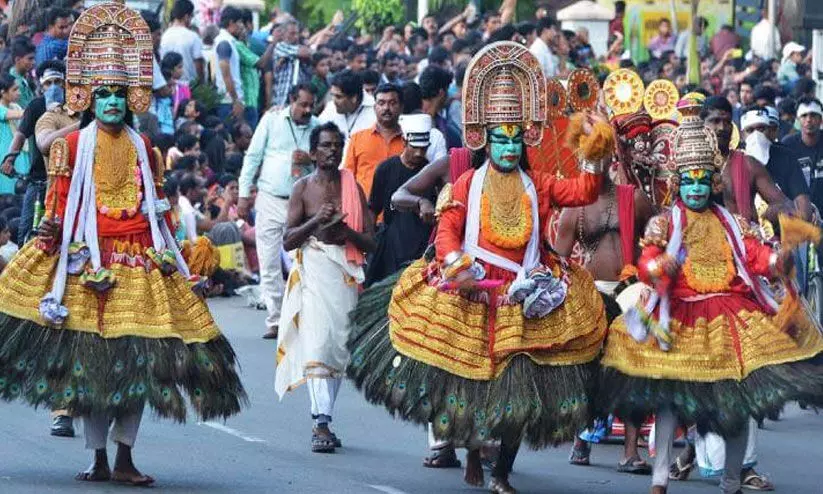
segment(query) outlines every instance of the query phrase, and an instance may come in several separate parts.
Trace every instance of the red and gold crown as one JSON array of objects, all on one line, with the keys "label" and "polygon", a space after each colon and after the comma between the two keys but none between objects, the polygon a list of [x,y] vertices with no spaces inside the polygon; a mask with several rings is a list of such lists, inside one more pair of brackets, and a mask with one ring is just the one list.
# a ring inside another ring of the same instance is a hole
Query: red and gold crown
[{"label": "red and gold crown", "polygon": [[542,139],[543,127],[547,118],[547,100],[546,81],[538,60],[524,47],[517,43],[504,41],[487,45],[474,56],[468,65],[463,90],[463,118],[466,144],[468,148],[476,150],[484,147],[487,139],[487,127],[491,125],[515,124],[522,126],[524,143],[530,146],[538,145]]},{"label": "red and gold crown", "polygon": [[66,94],[68,107],[73,111],[82,112],[90,106],[92,93],[95,88],[106,85],[127,87],[128,107],[136,113],[143,113],[149,109],[152,88],[153,68],[153,47],[149,27],[138,12],[125,6],[122,0],[99,3],[84,11],[76,21],[69,36],[67,58]]}]

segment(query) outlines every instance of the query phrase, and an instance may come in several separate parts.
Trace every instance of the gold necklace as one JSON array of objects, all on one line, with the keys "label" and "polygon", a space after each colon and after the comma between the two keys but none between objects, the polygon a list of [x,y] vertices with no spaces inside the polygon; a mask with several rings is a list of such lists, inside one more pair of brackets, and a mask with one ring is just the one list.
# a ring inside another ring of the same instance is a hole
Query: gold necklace
[{"label": "gold necklace", "polygon": [[142,198],[140,168],[137,163],[137,154],[134,146],[125,131],[116,136],[98,129],[94,158],[94,175],[96,194],[96,202],[99,212],[114,219],[127,219],[133,217],[138,211]]},{"label": "gold necklace", "polygon": [[701,212],[687,211],[687,224],[683,236],[683,242],[686,247],[686,260],[683,266],[683,273],[689,286],[699,293],[715,293],[728,289],[736,273],[732,251],[721,222],[710,209]]},{"label": "gold necklace", "polygon": [[506,249],[518,249],[524,247],[530,239],[533,225],[531,201],[518,172],[501,173],[489,167],[483,186],[483,191],[481,199],[481,233],[485,239],[494,245]]}]

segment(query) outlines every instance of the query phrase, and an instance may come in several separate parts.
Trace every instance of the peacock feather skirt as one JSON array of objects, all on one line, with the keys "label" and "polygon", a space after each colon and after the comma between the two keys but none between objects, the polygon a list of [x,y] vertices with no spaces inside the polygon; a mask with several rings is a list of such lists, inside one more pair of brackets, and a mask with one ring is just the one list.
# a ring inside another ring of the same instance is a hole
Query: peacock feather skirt
[{"label": "peacock feather skirt", "polygon": [[[574,439],[575,432],[589,421],[590,384],[597,378],[593,363],[599,352],[606,325],[602,302],[586,272],[575,269],[566,303],[540,322],[529,322],[525,329],[520,306],[498,306],[494,332],[487,329],[489,302],[465,300],[462,294],[441,291],[427,283],[429,264],[421,259],[402,272],[374,285],[362,294],[351,316],[352,329],[349,344],[352,355],[347,374],[370,402],[384,406],[390,413],[404,420],[423,425],[431,423],[436,437],[460,444],[471,444],[494,439],[521,437],[535,449]],[[523,346],[499,352],[494,352],[495,336],[514,333],[519,324],[519,341],[503,341],[500,348],[542,340],[546,345]],[[443,315],[456,309],[452,314],[461,320],[438,319],[437,325],[424,322],[425,312]],[[430,342],[432,346],[418,345],[414,350],[402,336],[418,333],[417,342]],[[576,324],[569,320],[576,313]]]},{"label": "peacock feather skirt", "polygon": [[617,318],[611,326],[601,361],[602,368],[597,391],[597,407],[601,413],[613,413],[623,419],[638,423],[661,408],[670,408],[683,424],[696,424],[701,432],[711,431],[726,436],[738,434],[750,417],[760,419],[779,409],[788,401],[801,400],[814,404],[823,403],[823,366],[818,365],[823,347],[823,338],[817,326],[802,313],[787,325],[763,311],[752,298],[741,294],[730,293],[694,302],[678,301],[672,305],[672,321],[670,327],[674,339],[669,351],[662,351],[652,337],[640,344],[628,332],[624,317]]},{"label": "peacock feather skirt", "polygon": [[238,375],[236,355],[214,322],[205,303],[193,293],[188,280],[178,273],[164,274],[152,263],[143,246],[150,245],[150,234],[137,234],[101,241],[102,264],[114,274],[114,286],[101,294],[83,285],[79,276],[68,275],[63,303],[70,311],[61,327],[51,327],[40,315],[38,308],[41,298],[50,290],[58,256],[50,252],[36,240],[29,243],[12,260],[0,276],[0,397],[6,400],[21,399],[34,406],[67,409],[73,414],[106,413],[115,417],[141,411],[146,403],[159,416],[182,422],[187,418],[187,402],[201,420],[224,418],[237,413],[247,399]]}]

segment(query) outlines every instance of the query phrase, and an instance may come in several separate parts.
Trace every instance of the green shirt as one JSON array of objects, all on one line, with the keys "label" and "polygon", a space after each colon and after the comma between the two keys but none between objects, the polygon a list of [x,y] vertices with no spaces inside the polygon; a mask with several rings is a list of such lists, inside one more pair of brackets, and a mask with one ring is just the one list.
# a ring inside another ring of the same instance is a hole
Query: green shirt
[{"label": "green shirt", "polygon": [[19,89],[20,95],[18,102],[21,108],[25,109],[34,98],[35,97],[34,90],[27,78],[19,74],[15,67],[13,65],[9,71],[10,74],[14,79]]},{"label": "green shirt", "polygon": [[325,79],[320,77],[316,74],[312,76],[310,83],[312,88],[315,92],[315,110],[322,109],[325,103],[325,97],[329,89],[329,86]]},{"label": "green shirt", "polygon": [[239,55],[241,79],[245,106],[255,108],[259,108],[260,77],[256,65],[260,58],[245,43],[237,42],[236,48]]}]

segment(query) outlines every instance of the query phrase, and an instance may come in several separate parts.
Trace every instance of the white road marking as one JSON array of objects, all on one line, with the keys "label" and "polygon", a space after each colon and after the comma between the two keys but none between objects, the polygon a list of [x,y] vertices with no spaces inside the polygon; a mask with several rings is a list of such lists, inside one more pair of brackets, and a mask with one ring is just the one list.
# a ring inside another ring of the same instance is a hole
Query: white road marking
[{"label": "white road marking", "polygon": [[369,484],[368,487],[387,494],[407,494],[406,492],[389,486],[383,485],[373,485]]},{"label": "white road marking", "polygon": [[242,432],[219,423],[210,421],[208,422],[198,422],[198,425],[210,427],[220,431],[239,438],[247,442],[258,443],[267,443],[266,440],[251,436],[246,435]]}]

